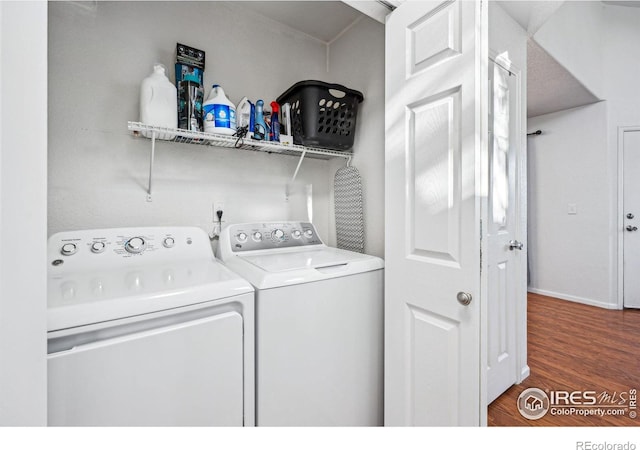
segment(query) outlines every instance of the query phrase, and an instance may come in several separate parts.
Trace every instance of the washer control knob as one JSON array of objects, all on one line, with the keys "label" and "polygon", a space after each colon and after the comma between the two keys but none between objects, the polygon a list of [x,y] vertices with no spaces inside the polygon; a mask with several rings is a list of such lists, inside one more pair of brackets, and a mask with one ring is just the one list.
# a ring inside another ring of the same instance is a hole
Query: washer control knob
[{"label": "washer control knob", "polygon": [[298,239],[301,237],[301,231],[299,230],[293,230],[291,234],[293,238]]},{"label": "washer control knob", "polygon": [[165,237],[163,241],[163,246],[166,248],[172,248],[175,244],[175,239],[172,237]]},{"label": "washer control knob", "polygon": [[262,233],[260,232],[254,232],[252,236],[253,240],[257,242],[260,242],[262,239]]},{"label": "washer control knob", "polygon": [[308,229],[304,231],[304,236],[307,238],[312,238],[313,236],[313,231],[310,229]]},{"label": "washer control knob", "polygon": [[142,252],[146,247],[146,243],[142,237],[133,237],[126,242],[125,246],[125,250],[130,253],[134,254],[138,254]]},{"label": "washer control knob", "polygon": [[74,255],[77,251],[77,247],[75,244],[71,243],[67,243],[62,246],[61,250],[61,254],[67,256]]},{"label": "washer control knob", "polygon": [[237,240],[240,242],[246,242],[247,238],[247,234],[243,232],[240,232],[237,236]]},{"label": "washer control knob", "polygon": [[99,242],[94,242],[91,246],[91,252],[94,253],[101,253],[105,251],[106,245],[104,242],[98,241]]},{"label": "washer control knob", "polygon": [[285,233],[284,232],[282,229],[275,229],[272,233],[272,238],[273,236],[274,240],[280,241],[284,240]]}]

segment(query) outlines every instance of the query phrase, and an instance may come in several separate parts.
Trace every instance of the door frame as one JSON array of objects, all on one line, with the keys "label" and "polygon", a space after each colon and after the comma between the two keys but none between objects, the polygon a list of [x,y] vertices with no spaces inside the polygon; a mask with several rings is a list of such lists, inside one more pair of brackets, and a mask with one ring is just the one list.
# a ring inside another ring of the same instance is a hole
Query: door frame
[{"label": "door frame", "polygon": [[618,184],[617,191],[618,200],[617,205],[617,260],[618,265],[617,270],[617,306],[621,311],[624,307],[624,221],[623,217],[624,213],[624,137],[626,132],[640,132],[640,126],[618,126],[618,142],[617,157],[618,161],[617,180]]}]

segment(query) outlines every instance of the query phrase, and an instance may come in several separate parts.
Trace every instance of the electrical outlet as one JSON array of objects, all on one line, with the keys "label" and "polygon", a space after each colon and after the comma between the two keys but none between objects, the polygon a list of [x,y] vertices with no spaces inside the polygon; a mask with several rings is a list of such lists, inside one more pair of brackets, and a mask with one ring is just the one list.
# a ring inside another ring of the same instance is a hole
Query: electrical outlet
[{"label": "electrical outlet", "polygon": [[572,215],[576,215],[577,213],[577,204],[573,203],[568,203],[567,210],[567,214]]},{"label": "electrical outlet", "polygon": [[225,207],[223,199],[218,201],[214,201],[213,206],[213,218],[214,222],[218,222],[217,211],[225,211]]}]

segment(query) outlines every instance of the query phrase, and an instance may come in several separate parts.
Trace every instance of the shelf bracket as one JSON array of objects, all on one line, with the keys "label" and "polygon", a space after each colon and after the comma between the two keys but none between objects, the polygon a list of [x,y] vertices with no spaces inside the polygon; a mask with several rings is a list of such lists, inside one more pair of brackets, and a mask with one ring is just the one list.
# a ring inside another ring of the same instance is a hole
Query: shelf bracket
[{"label": "shelf bracket", "polygon": [[306,150],[303,150],[299,160],[291,181],[293,183],[295,180],[297,176],[302,163],[306,155]]},{"label": "shelf bracket", "polygon": [[153,171],[155,151],[156,131],[152,131],[151,140],[151,152],[150,156],[149,175],[148,185],[147,198],[147,202],[152,202],[152,187]]}]

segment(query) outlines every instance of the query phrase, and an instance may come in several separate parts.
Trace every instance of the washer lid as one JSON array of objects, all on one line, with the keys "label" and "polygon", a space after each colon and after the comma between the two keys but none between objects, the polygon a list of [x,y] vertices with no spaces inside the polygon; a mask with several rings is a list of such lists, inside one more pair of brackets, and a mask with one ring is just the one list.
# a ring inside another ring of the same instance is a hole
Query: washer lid
[{"label": "washer lid", "polygon": [[283,249],[279,251],[260,251],[231,257],[225,261],[228,267],[250,282],[256,289],[266,289],[325,280],[327,279],[348,276],[378,270],[384,267],[384,261],[376,256],[365,255],[344,250],[321,246],[314,249],[300,250]]},{"label": "washer lid", "polygon": [[280,253],[269,253],[239,256],[242,258],[266,272],[274,273],[297,270],[308,269],[318,269],[343,265],[359,262],[371,261],[372,256],[331,248],[324,247],[319,249]]}]

